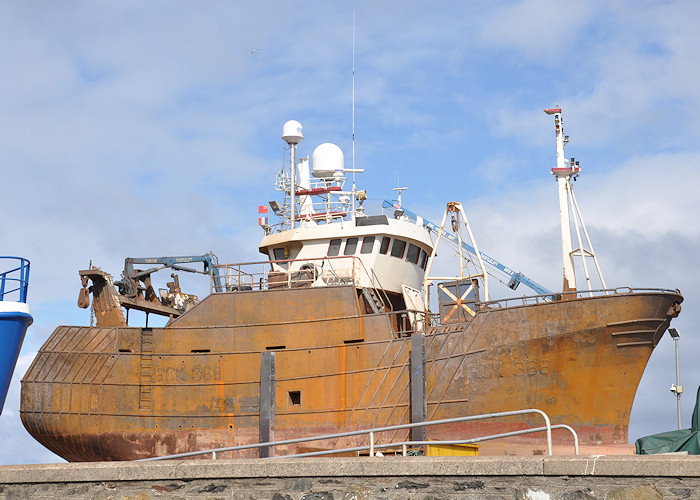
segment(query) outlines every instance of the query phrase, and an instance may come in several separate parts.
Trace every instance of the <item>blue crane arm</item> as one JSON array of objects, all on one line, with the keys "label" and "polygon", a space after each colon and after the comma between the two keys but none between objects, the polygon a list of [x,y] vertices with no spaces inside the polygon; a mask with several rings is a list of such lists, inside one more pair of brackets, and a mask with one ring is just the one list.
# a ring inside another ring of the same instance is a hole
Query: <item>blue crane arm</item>
[{"label": "blue crane arm", "polygon": [[[554,296],[554,293],[521,273],[512,270],[493,258],[480,251],[479,253],[484,262],[501,271],[510,277],[508,285],[511,289],[515,290],[518,286],[521,283],[530,288],[538,294]],[[451,233],[445,230],[441,230],[439,226],[423,218],[423,224],[427,229],[442,233],[442,236],[447,238],[457,244],[459,244],[458,239]],[[394,201],[384,200],[383,208],[393,208],[397,210],[402,210],[404,214],[413,219],[418,221],[419,216]],[[476,250],[466,242],[462,241],[462,247],[474,255],[476,255]]]},{"label": "blue crane arm", "polygon": [[[125,278],[137,278],[151,274],[159,270],[167,267],[179,271],[211,275],[214,279],[216,291],[222,291],[224,290],[217,266],[218,260],[212,252],[201,256],[154,257],[144,258],[125,258],[124,274]],[[141,271],[136,272],[134,269],[134,264],[154,264],[161,267],[154,267]],[[181,265],[200,262],[204,264],[204,271],[200,271]]]}]

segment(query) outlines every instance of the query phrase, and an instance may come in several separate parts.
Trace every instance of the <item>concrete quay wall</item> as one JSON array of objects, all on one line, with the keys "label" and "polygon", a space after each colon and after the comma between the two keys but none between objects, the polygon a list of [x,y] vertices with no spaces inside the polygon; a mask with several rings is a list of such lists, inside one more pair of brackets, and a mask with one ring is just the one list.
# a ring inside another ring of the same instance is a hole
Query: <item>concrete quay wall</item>
[{"label": "concrete quay wall", "polygon": [[112,462],[0,466],[0,499],[47,498],[86,499],[224,498],[231,499],[306,500],[417,499],[425,500],[452,499],[567,500],[605,499],[610,500],[700,499],[700,456],[662,456],[496,457],[387,457],[215,460],[185,460],[161,462]]}]

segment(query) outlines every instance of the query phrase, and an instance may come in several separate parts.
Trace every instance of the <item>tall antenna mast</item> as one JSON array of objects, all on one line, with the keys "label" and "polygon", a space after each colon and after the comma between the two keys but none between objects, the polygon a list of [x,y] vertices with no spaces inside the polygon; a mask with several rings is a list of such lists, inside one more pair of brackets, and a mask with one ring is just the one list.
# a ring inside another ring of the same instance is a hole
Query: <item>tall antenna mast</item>
[{"label": "tall antenna mast", "polygon": [[399,206],[402,206],[402,191],[409,189],[406,187],[400,187],[400,181],[398,177],[397,178],[397,188],[393,188],[394,191],[398,191],[397,202]]},{"label": "tall antenna mast", "polygon": [[355,10],[353,10],[353,31],[352,54],[352,171],[353,178],[352,193],[352,210],[354,215],[355,210],[356,194],[356,187],[355,156]]}]

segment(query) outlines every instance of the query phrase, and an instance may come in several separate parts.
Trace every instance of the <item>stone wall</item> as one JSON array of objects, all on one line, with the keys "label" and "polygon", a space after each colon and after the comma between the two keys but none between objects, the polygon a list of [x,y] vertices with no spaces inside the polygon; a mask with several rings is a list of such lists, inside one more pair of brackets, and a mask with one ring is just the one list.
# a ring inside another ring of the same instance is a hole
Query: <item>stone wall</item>
[{"label": "stone wall", "polygon": [[1,466],[0,471],[0,499],[41,498],[84,499],[219,498],[284,500],[441,499],[580,500],[596,499],[619,500],[674,499],[700,499],[700,456],[589,456],[585,457],[427,457],[329,458],[222,460],[203,460]]}]

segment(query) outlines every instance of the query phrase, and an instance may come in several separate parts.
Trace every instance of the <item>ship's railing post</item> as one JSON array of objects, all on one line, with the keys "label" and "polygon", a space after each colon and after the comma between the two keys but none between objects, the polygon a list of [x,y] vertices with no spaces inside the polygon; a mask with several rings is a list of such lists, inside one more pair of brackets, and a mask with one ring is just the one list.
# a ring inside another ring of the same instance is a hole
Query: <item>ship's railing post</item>
[{"label": "ship's railing post", "polygon": [[546,429],[547,443],[548,453],[551,457],[552,453],[552,444],[551,425],[550,420],[547,414],[541,411],[537,410],[545,420]]}]

